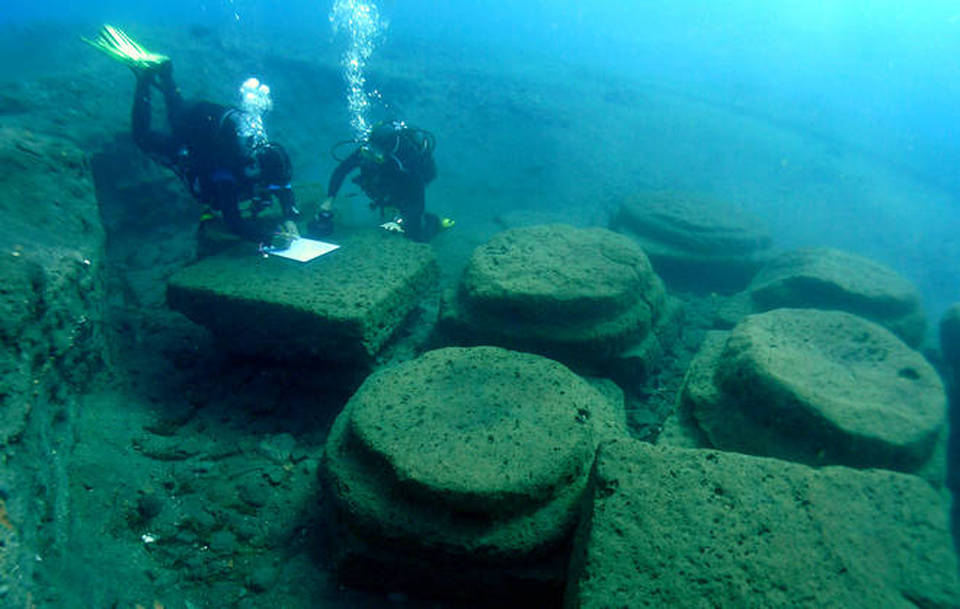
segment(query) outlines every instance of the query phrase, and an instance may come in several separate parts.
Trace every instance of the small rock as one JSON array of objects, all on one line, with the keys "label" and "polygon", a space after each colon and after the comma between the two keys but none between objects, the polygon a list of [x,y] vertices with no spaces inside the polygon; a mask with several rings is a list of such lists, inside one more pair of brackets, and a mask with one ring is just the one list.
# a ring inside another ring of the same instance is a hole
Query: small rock
[{"label": "small rock", "polygon": [[158,515],[162,510],[163,506],[163,502],[154,492],[143,492],[137,499],[136,508],[138,517],[144,522],[148,522]]},{"label": "small rock", "polygon": [[222,529],[212,534],[208,545],[213,552],[224,554],[229,554],[235,552],[237,544],[236,536],[229,530]]},{"label": "small rock", "polygon": [[277,486],[284,482],[288,475],[286,471],[283,468],[275,467],[266,468],[263,475],[265,480],[274,486]]},{"label": "small rock", "polygon": [[226,517],[227,524],[235,533],[238,539],[244,541],[248,541],[255,537],[261,531],[260,522],[257,518],[240,514],[236,512],[230,512]]},{"label": "small rock", "polygon": [[262,593],[274,586],[277,578],[277,572],[275,568],[271,566],[262,566],[255,569],[248,578],[247,583],[248,588],[253,592]]},{"label": "small rock", "polygon": [[256,508],[263,507],[269,501],[270,491],[265,482],[258,478],[257,480],[244,482],[237,487],[237,492],[240,499],[246,504]]},{"label": "small rock", "polygon": [[286,433],[282,433],[263,439],[258,446],[258,451],[264,456],[278,464],[282,464],[290,460],[296,447],[296,439],[290,434]]}]

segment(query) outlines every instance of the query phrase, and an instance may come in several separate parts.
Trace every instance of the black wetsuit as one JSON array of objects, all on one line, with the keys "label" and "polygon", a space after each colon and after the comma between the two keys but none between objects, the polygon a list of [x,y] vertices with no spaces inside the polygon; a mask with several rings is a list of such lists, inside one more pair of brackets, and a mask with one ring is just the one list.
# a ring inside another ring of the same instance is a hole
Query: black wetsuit
[{"label": "black wetsuit", "polygon": [[439,221],[436,216],[425,212],[425,187],[437,174],[431,151],[421,149],[414,142],[399,133],[380,163],[373,160],[360,147],[339,163],[331,176],[327,193],[328,197],[335,197],[347,175],[359,167],[360,174],[353,180],[371,200],[371,206],[380,208],[381,212],[386,208],[396,208],[402,219],[405,234],[414,241],[427,241],[438,231]]},{"label": "black wetsuit", "polygon": [[[282,207],[284,220],[295,220],[298,214],[292,189],[288,183],[276,183],[256,177],[250,177],[256,162],[242,144],[238,132],[239,109],[204,101],[188,103],[183,100],[168,70],[160,73],[145,73],[138,76],[132,115],[132,134],[137,145],[161,164],[171,169],[179,176],[196,199],[221,213],[228,228],[243,239],[260,242],[269,240],[270,233],[257,228],[255,224],[242,218],[239,208],[240,201],[276,196]],[[163,94],[171,133],[151,130],[151,86],[155,83]]]}]

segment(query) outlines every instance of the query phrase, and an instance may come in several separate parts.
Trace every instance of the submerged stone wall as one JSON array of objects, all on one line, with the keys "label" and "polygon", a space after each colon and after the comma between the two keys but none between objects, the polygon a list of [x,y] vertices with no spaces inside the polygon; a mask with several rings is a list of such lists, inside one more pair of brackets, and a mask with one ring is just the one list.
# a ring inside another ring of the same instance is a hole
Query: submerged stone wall
[{"label": "submerged stone wall", "polygon": [[68,141],[9,127],[0,129],[0,242],[0,397],[0,543],[4,552],[0,566],[0,605],[30,608],[43,584],[43,572],[36,566],[55,563],[57,557],[69,551],[70,512],[65,473],[74,439],[72,425],[78,405],[77,399],[103,371],[106,351],[103,335],[103,288],[101,264],[105,245],[88,166],[82,152]]}]

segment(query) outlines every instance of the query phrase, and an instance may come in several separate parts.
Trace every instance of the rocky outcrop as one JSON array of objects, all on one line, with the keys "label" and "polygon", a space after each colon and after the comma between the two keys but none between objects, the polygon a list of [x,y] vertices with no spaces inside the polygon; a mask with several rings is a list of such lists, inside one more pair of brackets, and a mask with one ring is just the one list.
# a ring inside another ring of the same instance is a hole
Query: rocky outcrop
[{"label": "rocky outcrop", "polygon": [[106,254],[108,262],[107,275],[109,291],[114,300],[111,304],[133,308],[165,308],[165,282],[170,273],[196,261],[198,229],[202,207],[196,202],[173,172],[151,161],[136,147],[129,134],[123,132],[99,149],[90,160],[102,222],[107,235]]},{"label": "rocky outcrop", "polygon": [[667,192],[652,192],[634,195],[625,200],[611,222],[611,228],[634,238],[648,255],[656,271],[670,287],[698,292],[724,291],[729,292],[743,289],[760,267],[770,259],[771,236],[759,221],[733,204],[691,194]]},{"label": "rocky outcrop", "polygon": [[105,359],[102,263],[104,239],[85,155],[72,142],[19,129],[0,128],[0,278],[0,455],[4,465],[0,470],[0,586],[5,606],[29,606],[29,586],[41,552],[50,561],[68,551],[69,525],[66,461],[75,441],[71,424],[78,407],[78,396],[101,374]]},{"label": "rocky outcrop", "polygon": [[474,251],[456,292],[444,296],[439,327],[451,342],[462,344],[491,344],[546,355],[579,369],[601,368],[628,352],[646,364],[660,355],[659,336],[669,336],[677,322],[662,285],[641,248],[627,238],[604,229],[577,229],[563,224],[511,229],[493,237],[489,242]]},{"label": "rocky outcrop", "polygon": [[920,304],[919,292],[911,282],[892,270],[867,258],[839,250],[827,248],[811,248],[786,252],[776,257],[756,275],[746,291],[747,312],[760,312],[783,307],[799,308],[832,309],[846,311],[871,320],[887,328],[913,347],[918,347],[924,340],[926,319]]},{"label": "rocky outcrop", "polygon": [[938,375],[923,357],[882,327],[846,312],[806,309],[780,309],[747,317],[730,333],[712,333],[690,366],[681,394],[681,405],[712,446],[722,449],[793,460],[815,465],[840,464],[864,468],[876,467],[920,473],[941,484],[944,478],[945,392]]},{"label": "rocky outcrop", "polygon": [[422,594],[478,599],[517,598],[539,599],[537,606],[557,606],[562,585],[564,557],[599,439],[625,436],[623,395],[607,386],[602,393],[562,365],[542,357],[490,347],[440,349],[371,376],[351,399],[334,424],[326,446],[325,471],[342,527],[341,573],[348,582],[416,590]]},{"label": "rocky outcrop", "polygon": [[415,243],[380,231],[362,233],[343,239],[339,250],[305,264],[274,257],[264,258],[244,247],[206,258],[174,274],[168,282],[167,297],[171,307],[207,328],[228,347],[239,352],[279,359],[307,356],[323,360],[368,364],[435,285],[437,274],[436,258],[428,245]]},{"label": "rocky outcrop", "polygon": [[950,544],[946,508],[939,494],[920,478],[882,470],[860,471],[842,467],[812,468],[782,461],[707,450],[656,447],[634,440],[617,440],[601,447],[590,484],[592,499],[576,539],[565,607],[583,609],[618,607],[712,607],[723,609],[782,607],[813,609],[825,607],[911,609],[919,607],[953,608],[960,605],[957,557]]}]

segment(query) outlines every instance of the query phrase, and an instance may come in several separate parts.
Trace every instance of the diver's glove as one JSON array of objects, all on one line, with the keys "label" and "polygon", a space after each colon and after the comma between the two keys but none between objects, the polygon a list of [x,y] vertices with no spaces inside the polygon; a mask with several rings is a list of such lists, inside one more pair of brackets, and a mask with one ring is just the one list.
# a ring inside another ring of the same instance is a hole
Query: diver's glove
[{"label": "diver's glove", "polygon": [[333,233],[334,228],[333,215],[331,211],[321,209],[317,213],[315,217],[308,225],[308,232],[311,236],[322,237],[326,237]]},{"label": "diver's glove", "polygon": [[286,250],[300,235],[295,223],[289,220],[282,223],[271,236],[269,247],[274,250]]}]

